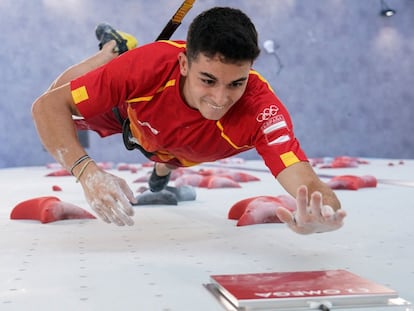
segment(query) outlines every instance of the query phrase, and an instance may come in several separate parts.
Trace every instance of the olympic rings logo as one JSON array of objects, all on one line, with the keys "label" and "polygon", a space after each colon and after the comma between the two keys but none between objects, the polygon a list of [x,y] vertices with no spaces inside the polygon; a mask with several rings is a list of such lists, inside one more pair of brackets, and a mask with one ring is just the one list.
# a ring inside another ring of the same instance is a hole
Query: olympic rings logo
[{"label": "olympic rings logo", "polygon": [[266,108],[259,114],[258,115],[256,119],[258,122],[262,122],[268,120],[272,117],[276,115],[279,109],[276,105],[271,105],[270,107]]}]

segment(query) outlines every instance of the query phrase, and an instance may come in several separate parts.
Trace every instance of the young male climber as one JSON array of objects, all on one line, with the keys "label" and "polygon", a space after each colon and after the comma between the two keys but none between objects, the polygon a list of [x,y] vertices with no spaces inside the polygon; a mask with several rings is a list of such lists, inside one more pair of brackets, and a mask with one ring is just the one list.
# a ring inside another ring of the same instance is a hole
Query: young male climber
[{"label": "young male climber", "polygon": [[331,231],[340,228],[346,215],[333,191],[317,177],[294,134],[291,120],[287,110],[277,97],[268,83],[252,66],[259,53],[257,32],[249,17],[240,10],[227,7],[214,7],[198,15],[192,22],[189,28],[186,41],[159,41],[134,48],[135,40],[132,36],[117,31],[107,24],[98,27],[97,34],[102,49],[98,53],[82,62],[69,68],[55,81],[49,89],[34,102],[32,112],[37,131],[44,145],[53,157],[72,173],[81,184],[87,201],[95,213],[106,222],[121,225],[132,225],[134,195],[124,180],[99,168],[82,147],[76,135],[76,129],[90,129],[103,136],[122,132],[127,149],[139,148],[155,165],[149,183],[152,191],[161,191],[168,182],[171,170],[178,167],[186,167],[230,157],[255,147],[269,170],[288,193],[296,198],[297,208],[293,213],[282,207],[277,208],[277,216],[294,231],[301,234]]}]

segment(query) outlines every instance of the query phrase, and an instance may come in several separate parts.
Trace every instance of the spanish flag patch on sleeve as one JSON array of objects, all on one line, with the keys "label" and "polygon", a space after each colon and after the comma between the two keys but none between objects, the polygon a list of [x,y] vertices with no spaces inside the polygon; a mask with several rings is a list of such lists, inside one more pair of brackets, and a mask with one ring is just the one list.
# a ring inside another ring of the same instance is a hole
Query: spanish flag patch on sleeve
[{"label": "spanish flag patch on sleeve", "polygon": [[89,99],[89,97],[85,86],[81,86],[71,91],[72,97],[75,104],[79,104],[79,103],[88,99]]},{"label": "spanish flag patch on sleeve", "polygon": [[284,153],[280,155],[280,157],[282,161],[285,166],[285,167],[289,167],[289,166],[298,162],[300,162],[300,161],[296,155],[293,151],[289,151],[289,152]]}]

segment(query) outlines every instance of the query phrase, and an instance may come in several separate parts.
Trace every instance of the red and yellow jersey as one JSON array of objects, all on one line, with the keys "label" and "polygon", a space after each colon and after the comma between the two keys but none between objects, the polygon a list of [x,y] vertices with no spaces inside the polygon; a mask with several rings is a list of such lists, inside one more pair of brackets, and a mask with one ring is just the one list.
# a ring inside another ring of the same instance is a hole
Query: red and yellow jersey
[{"label": "red and yellow jersey", "polygon": [[72,97],[88,128],[96,130],[102,137],[123,131],[111,109],[118,107],[123,118],[130,117],[132,135],[146,151],[154,153],[152,160],[182,166],[190,166],[205,162],[210,162],[229,157],[255,147],[275,177],[285,168],[299,161],[307,161],[306,157],[294,135],[291,119],[286,109],[276,96],[266,81],[256,71],[251,70],[244,95],[233,106],[224,117],[217,121],[204,119],[198,111],[188,106],[184,101],[180,92],[180,72],[178,62],[178,53],[186,50],[184,41],[159,41],[132,50],[123,54],[107,64],[76,79],[71,82]]}]

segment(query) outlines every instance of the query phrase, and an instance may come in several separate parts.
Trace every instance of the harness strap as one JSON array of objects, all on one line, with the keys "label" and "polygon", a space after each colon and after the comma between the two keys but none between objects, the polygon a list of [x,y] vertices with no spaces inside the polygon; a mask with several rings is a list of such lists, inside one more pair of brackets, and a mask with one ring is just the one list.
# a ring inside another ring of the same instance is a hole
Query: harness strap
[{"label": "harness strap", "polygon": [[122,126],[122,135],[124,144],[127,150],[131,150],[138,149],[143,155],[149,159],[155,154],[145,150],[142,146],[133,141],[133,137],[130,128],[130,122],[129,118],[123,119],[121,115],[120,114],[118,107],[114,107],[112,110],[115,116],[118,121]]}]

